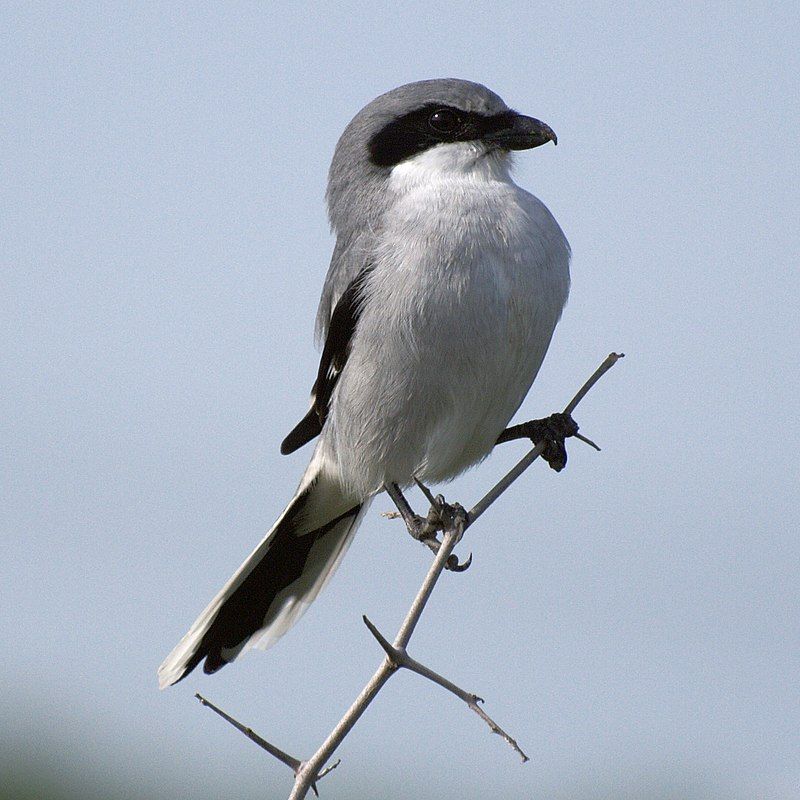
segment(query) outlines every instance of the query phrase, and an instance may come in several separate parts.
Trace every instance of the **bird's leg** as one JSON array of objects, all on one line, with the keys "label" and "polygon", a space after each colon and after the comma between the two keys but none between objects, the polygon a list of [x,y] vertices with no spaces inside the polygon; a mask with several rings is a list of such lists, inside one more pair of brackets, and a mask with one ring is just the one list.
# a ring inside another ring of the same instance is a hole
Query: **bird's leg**
[{"label": "bird's leg", "polygon": [[415,540],[424,542],[431,537],[435,538],[435,528],[429,529],[426,519],[415,513],[406,499],[402,491],[397,483],[387,483],[384,488],[395,504],[400,514],[406,525],[408,532]]},{"label": "bird's leg", "polygon": [[561,413],[555,413],[546,418],[533,420],[507,428],[498,438],[496,444],[525,438],[530,439],[535,445],[544,441],[544,449],[541,454],[543,459],[556,471],[561,471],[567,463],[567,454],[565,444],[565,439],[577,435],[579,427],[569,414]]},{"label": "bird's leg", "polygon": [[[419,486],[431,504],[427,516],[423,517],[415,513],[396,483],[385,483],[385,489],[396,505],[410,535],[427,546],[432,552],[437,553],[441,547],[441,543],[436,534],[441,530],[455,528],[457,521],[461,523],[460,529],[465,528],[467,523],[465,510],[459,504],[451,505],[447,504],[441,495],[434,497],[427,488],[417,480]],[[455,555],[451,555],[445,567],[452,571],[465,571],[471,563],[471,556],[461,565]]]}]

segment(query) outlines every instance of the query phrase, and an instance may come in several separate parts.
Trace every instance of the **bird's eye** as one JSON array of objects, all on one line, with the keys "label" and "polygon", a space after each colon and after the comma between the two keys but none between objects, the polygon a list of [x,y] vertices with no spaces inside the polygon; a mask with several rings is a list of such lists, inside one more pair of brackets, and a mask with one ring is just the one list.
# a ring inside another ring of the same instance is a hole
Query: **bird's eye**
[{"label": "bird's eye", "polygon": [[459,126],[461,119],[457,113],[449,109],[440,109],[431,114],[428,120],[429,126],[434,130],[440,133],[451,133]]}]

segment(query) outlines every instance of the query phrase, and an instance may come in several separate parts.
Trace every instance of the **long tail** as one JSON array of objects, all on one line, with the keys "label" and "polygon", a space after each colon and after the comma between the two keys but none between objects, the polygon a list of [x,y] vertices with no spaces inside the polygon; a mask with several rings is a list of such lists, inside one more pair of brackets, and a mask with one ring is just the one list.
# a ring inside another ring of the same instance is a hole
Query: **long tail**
[{"label": "long tail", "polygon": [[320,468],[315,457],[310,465],[293,499],[263,540],[206,608],[158,669],[159,685],[162,689],[181,680],[205,659],[203,668],[206,673],[213,673],[251,647],[268,648],[298,620],[328,582],[341,561],[370,502],[355,500],[344,492],[336,481]]}]

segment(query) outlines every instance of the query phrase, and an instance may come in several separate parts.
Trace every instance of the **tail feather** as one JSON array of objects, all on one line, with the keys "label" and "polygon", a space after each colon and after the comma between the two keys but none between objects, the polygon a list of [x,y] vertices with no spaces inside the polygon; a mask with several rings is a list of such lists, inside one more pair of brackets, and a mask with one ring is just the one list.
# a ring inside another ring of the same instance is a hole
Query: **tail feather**
[{"label": "tail feather", "polygon": [[338,566],[370,502],[356,502],[345,494],[335,482],[321,473],[312,463],[295,496],[267,535],[197,619],[190,629],[160,666],[158,672],[160,689],[182,680],[203,660],[205,673],[213,673],[251,647],[266,648],[278,640],[300,617],[324,587]]}]

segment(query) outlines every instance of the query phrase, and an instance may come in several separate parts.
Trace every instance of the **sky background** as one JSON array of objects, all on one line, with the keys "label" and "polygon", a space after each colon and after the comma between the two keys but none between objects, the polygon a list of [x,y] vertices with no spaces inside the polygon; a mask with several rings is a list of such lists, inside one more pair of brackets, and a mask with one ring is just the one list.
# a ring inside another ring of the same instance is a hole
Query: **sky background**
[{"label": "sky background", "polygon": [[[395,676],[344,744],[341,767],[322,784],[323,798],[800,798],[800,543],[798,539],[798,138],[799,13],[795,3],[406,3],[388,10],[370,2],[207,4],[4,3],[0,16],[0,193],[0,517],[1,765],[20,774],[49,765],[59,780],[97,780],[97,797],[278,798],[288,795],[291,774],[191,698],[198,690],[298,757],[313,752],[377,666],[382,655],[360,620],[363,613],[393,635],[430,561],[378,498],[332,584],[296,628],[269,653],[254,652],[211,678],[195,673],[177,687],[158,693],[155,668],[280,512],[303,472],[310,448],[282,458],[278,443],[305,412],[318,357],[312,338],[316,305],[332,246],[323,203],[327,167],[342,127],[375,95],[413,79],[452,76],[480,81],[557,131],[560,145],[519,154],[516,179],[548,203],[574,248],[572,295],[542,371],[517,420],[559,410],[611,349],[628,354],[582,403],[576,418],[603,453],[575,443],[561,475],[536,464],[469,533],[461,549],[475,556],[469,572],[444,577],[412,642],[411,654],[487,699],[487,708],[532,757],[525,766],[458,701],[413,675]],[[467,506],[526,450],[517,442],[444,490]]]}]

